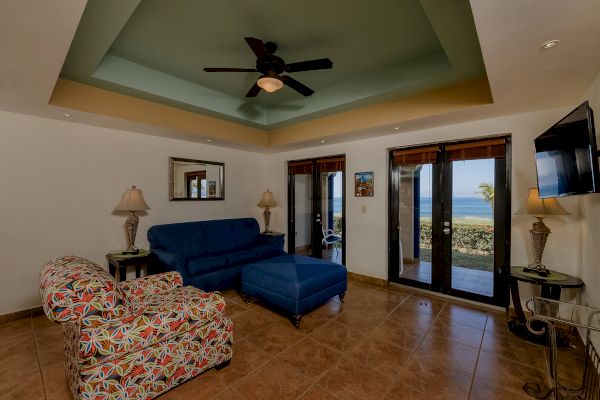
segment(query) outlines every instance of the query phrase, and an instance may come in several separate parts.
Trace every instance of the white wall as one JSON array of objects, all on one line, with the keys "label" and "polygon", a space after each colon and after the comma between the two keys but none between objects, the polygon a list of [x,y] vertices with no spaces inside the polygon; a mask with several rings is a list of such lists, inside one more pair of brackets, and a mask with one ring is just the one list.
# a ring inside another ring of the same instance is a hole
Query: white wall
[{"label": "white wall", "polygon": [[[287,232],[286,213],[286,161],[290,160],[340,154],[346,154],[346,224],[347,266],[350,271],[379,278],[387,278],[387,210],[387,148],[452,140],[498,134],[512,133],[512,196],[513,212],[526,200],[527,188],[536,185],[533,139],[565,115],[573,107],[568,107],[477,121],[345,143],[327,145],[272,155],[269,159],[269,182],[280,206],[273,210],[272,225],[274,230]],[[552,231],[544,255],[544,262],[553,269],[576,274],[579,268],[578,229],[576,218],[564,217],[545,220]],[[511,260],[514,265],[525,264],[532,258],[528,231],[533,221],[531,217],[514,216],[512,223],[512,237]],[[375,171],[375,195],[371,198],[354,197],[353,174],[359,171]],[[573,213],[578,214],[578,199],[568,198],[560,201],[562,205]],[[362,206],[366,206],[366,213],[361,212]],[[525,290],[524,297],[531,293]]]},{"label": "white wall", "polygon": [[[127,243],[123,226],[126,216],[111,214],[126,188],[135,185],[143,190],[145,199],[152,209],[140,217],[137,241],[139,247],[147,247],[146,230],[155,224],[183,221],[255,216],[262,225],[262,210],[255,206],[267,184],[267,159],[264,155],[212,146],[11,113],[0,111],[0,315],[37,306],[40,302],[37,286],[39,269],[51,258],[63,255],[76,254],[90,259],[104,266],[106,252],[124,248]],[[168,197],[168,156],[219,161],[225,162],[225,201],[197,202],[169,202]]]},{"label": "white wall", "polygon": [[[600,286],[600,194],[589,194],[591,195],[580,196],[581,200],[581,276],[586,285],[582,292],[580,300],[582,304],[588,305],[596,307],[600,307],[600,292],[598,289]],[[600,73],[590,88],[585,98],[590,101],[590,105],[595,113],[595,125],[597,137],[600,130]]]}]

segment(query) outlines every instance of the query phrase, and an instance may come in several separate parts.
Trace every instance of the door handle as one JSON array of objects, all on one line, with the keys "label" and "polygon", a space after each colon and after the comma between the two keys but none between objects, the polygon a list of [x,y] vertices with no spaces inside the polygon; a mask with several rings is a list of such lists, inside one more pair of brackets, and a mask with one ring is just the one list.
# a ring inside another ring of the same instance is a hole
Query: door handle
[{"label": "door handle", "polygon": [[443,231],[444,234],[449,235],[450,233],[450,228],[444,228]]},{"label": "door handle", "polygon": [[321,220],[319,219],[314,220],[317,222],[321,222]]}]

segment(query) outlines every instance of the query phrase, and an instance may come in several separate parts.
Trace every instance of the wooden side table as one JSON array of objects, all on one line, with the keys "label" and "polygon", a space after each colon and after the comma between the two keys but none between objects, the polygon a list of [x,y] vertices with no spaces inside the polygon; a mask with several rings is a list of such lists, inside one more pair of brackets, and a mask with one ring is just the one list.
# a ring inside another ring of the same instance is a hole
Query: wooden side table
[{"label": "wooden side table", "polygon": [[279,232],[261,232],[261,234],[269,236],[278,237],[284,237],[285,235],[285,233]]},{"label": "wooden side table", "polygon": [[149,274],[153,273],[152,269],[154,265],[154,256],[149,250],[139,250],[141,251],[137,254],[108,253],[106,256],[109,266],[109,271],[112,276],[116,278],[116,270],[119,269],[119,282],[126,280],[126,275],[127,267],[134,266],[136,271],[136,278],[140,278],[141,274],[141,268],[145,265],[147,269],[147,273]]}]

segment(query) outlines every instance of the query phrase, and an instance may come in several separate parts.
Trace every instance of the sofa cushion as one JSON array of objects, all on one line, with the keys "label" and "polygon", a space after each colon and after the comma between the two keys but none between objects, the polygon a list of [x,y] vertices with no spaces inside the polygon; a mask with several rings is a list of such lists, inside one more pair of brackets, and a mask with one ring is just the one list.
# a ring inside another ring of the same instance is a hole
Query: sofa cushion
[{"label": "sofa cushion", "polygon": [[245,263],[256,260],[258,257],[258,253],[253,249],[248,249],[250,250],[234,251],[226,255],[230,265],[235,265]]},{"label": "sofa cushion", "polygon": [[258,239],[260,233],[260,229],[258,223],[255,219],[251,218],[245,218],[243,219],[237,219],[229,220],[229,223],[231,226],[235,235],[235,241],[236,247],[243,247],[248,245],[254,242]]},{"label": "sofa cushion", "polygon": [[[226,221],[214,220],[216,221],[205,221],[200,224],[202,231],[203,229],[206,244],[207,254],[208,255],[222,254],[232,249],[236,248],[235,234],[231,224]],[[179,240],[186,240],[182,236]]]},{"label": "sofa cushion", "polygon": [[209,272],[223,268],[228,266],[229,264],[227,257],[224,255],[220,255],[218,256],[210,256],[196,257],[189,259],[187,265],[188,273],[192,276]]},{"label": "sofa cushion", "polygon": [[170,252],[178,254],[186,258],[206,255],[207,251],[207,243],[204,232],[201,228],[201,222],[189,222],[187,223],[177,223],[173,224],[157,225],[150,228],[147,235],[152,248],[164,249]]}]

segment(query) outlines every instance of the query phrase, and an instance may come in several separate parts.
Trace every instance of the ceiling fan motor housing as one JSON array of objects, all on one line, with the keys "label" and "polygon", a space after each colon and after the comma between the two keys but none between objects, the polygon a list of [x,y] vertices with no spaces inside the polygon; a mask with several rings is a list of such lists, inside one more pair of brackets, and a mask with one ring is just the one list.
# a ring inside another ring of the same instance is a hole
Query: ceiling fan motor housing
[{"label": "ceiling fan motor housing", "polygon": [[260,72],[265,75],[278,75],[282,73],[285,68],[285,63],[283,59],[279,57],[274,55],[269,54],[259,58],[256,62],[256,69]]}]

